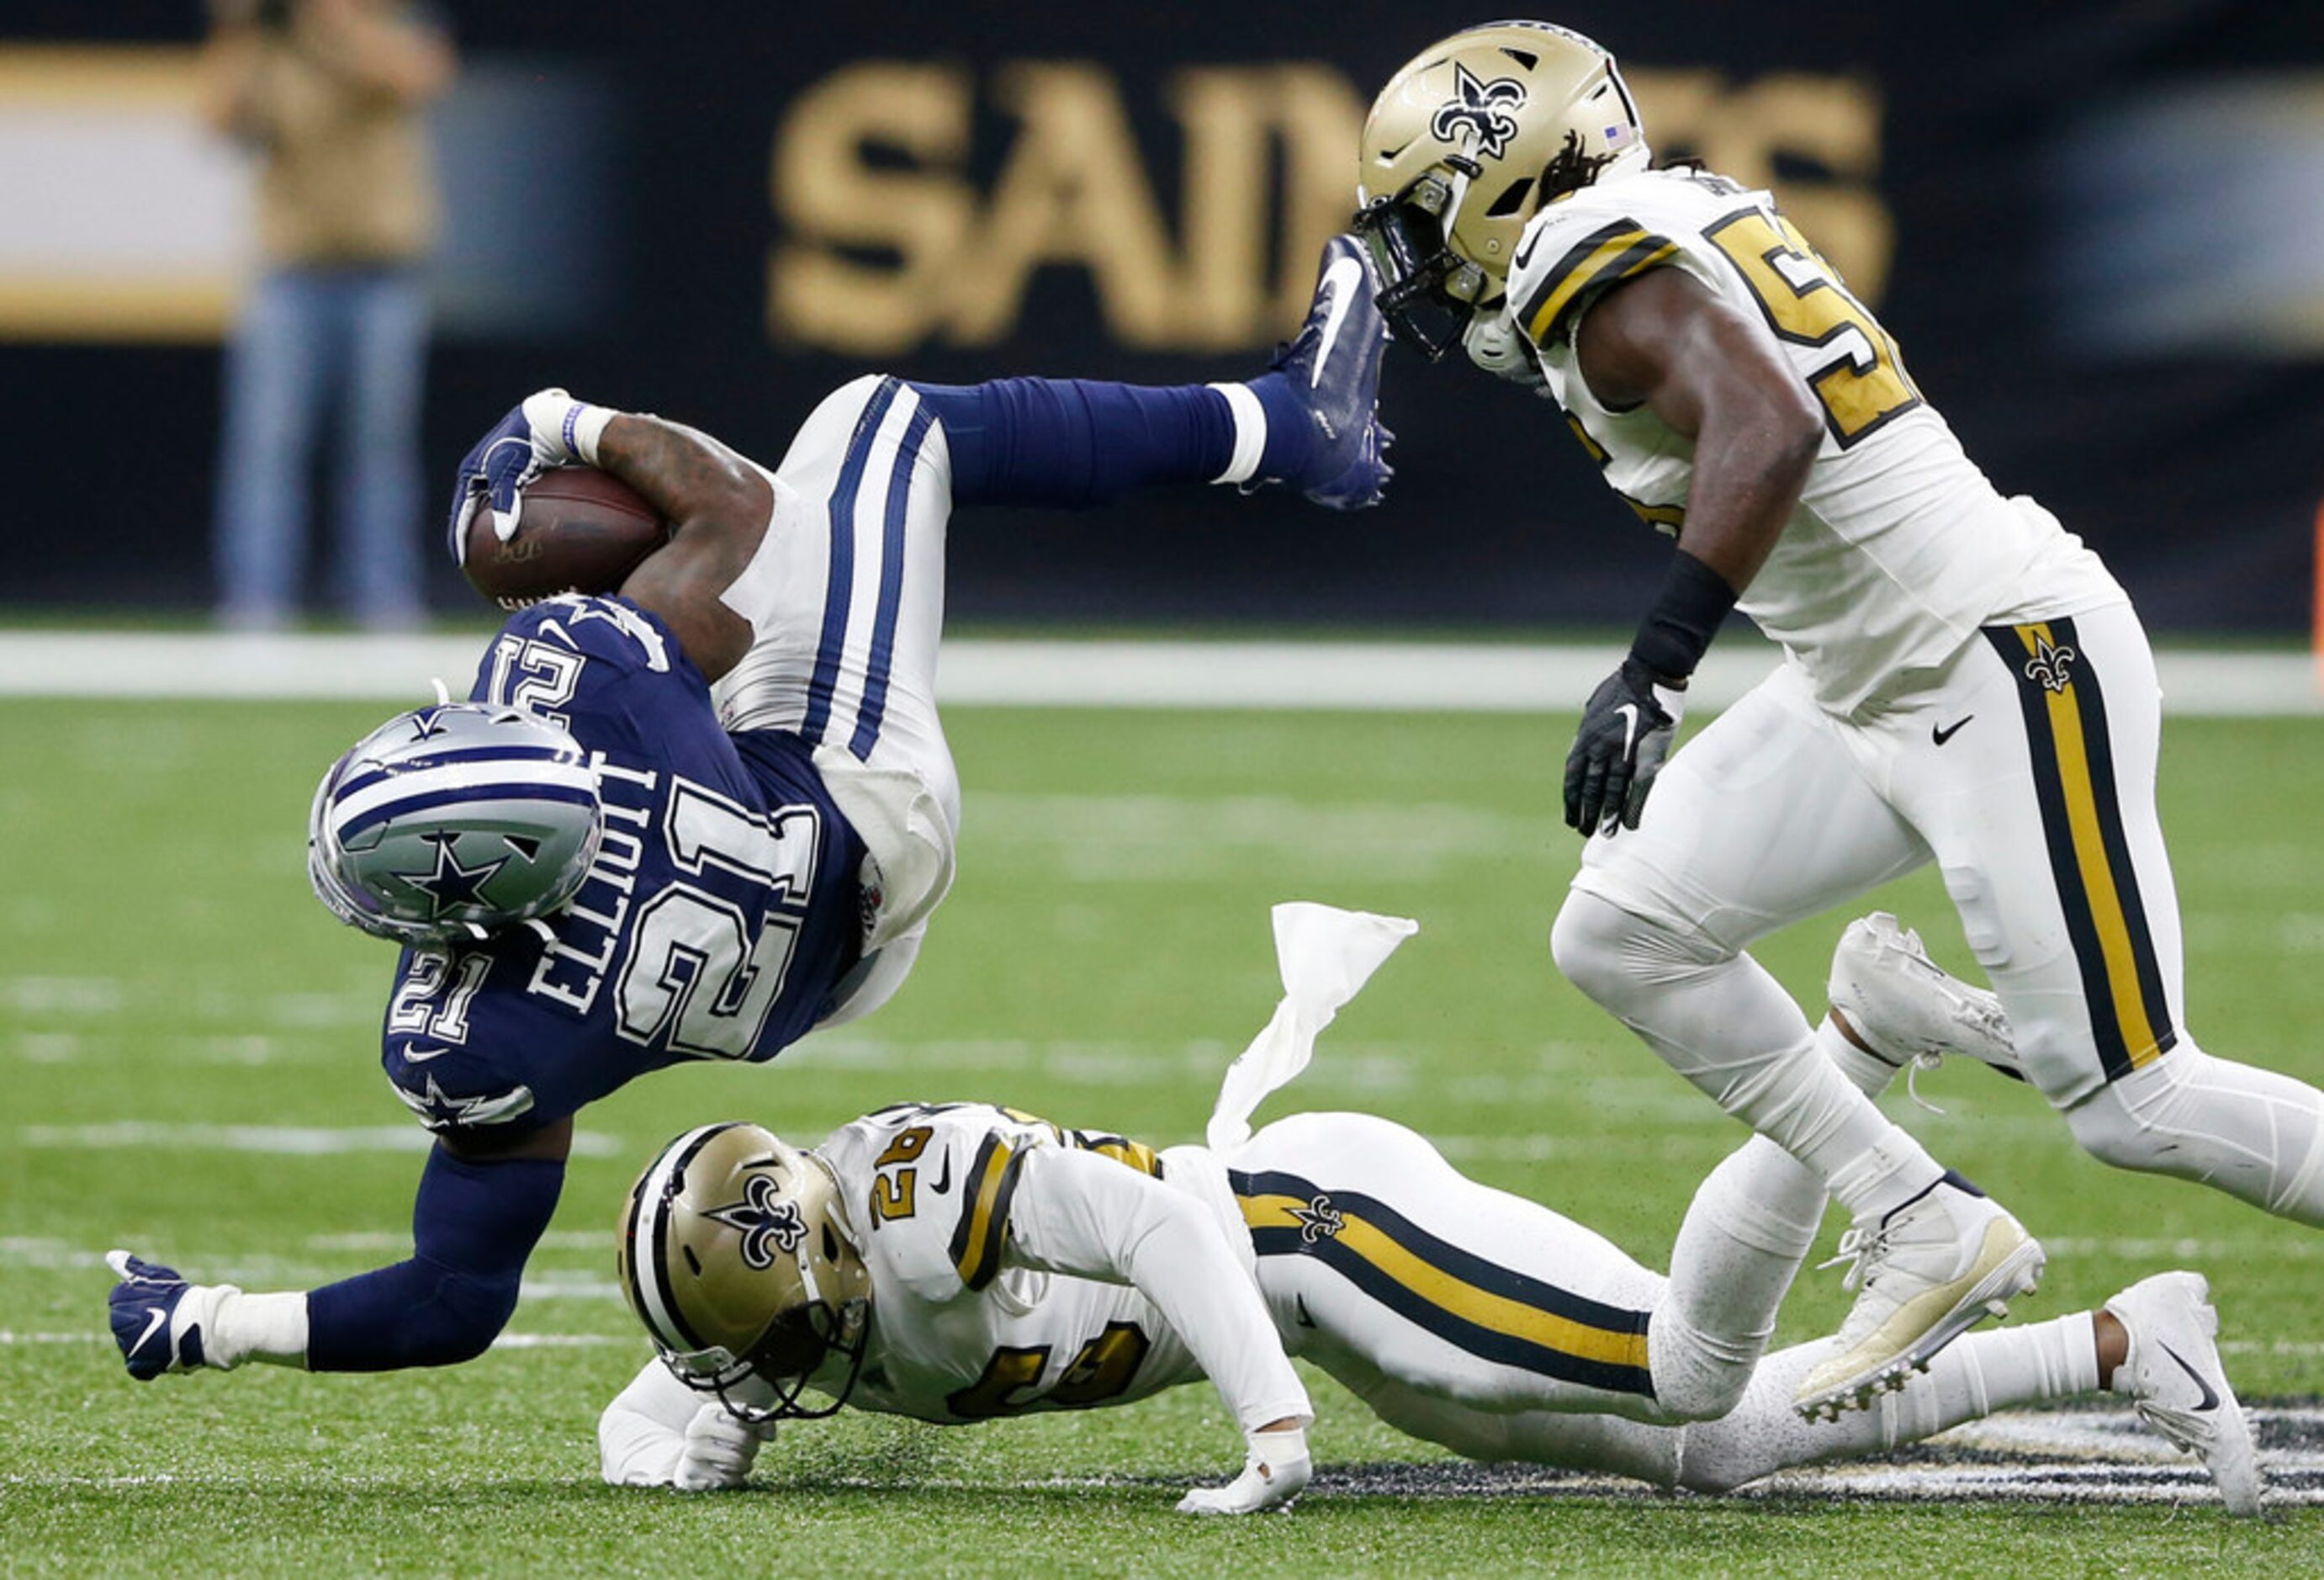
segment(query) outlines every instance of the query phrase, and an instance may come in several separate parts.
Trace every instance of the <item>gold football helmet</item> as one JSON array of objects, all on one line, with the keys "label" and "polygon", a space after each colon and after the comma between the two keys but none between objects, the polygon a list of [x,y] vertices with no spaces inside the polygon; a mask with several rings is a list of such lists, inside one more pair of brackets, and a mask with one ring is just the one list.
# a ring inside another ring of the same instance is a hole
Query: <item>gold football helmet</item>
[{"label": "gold football helmet", "polygon": [[1434,361],[1458,341],[1474,310],[1504,295],[1510,263],[1525,225],[1545,201],[1616,170],[1646,169],[1650,157],[1635,104],[1609,53],[1579,32],[1540,22],[1506,21],[1470,29],[1432,45],[1395,73],[1376,99],[1362,132],[1356,230],[1374,254],[1384,283],[1376,300],[1392,332]]},{"label": "gold football helmet", "polygon": [[[751,1421],[826,1416],[840,1408],[861,1370],[871,1319],[871,1278],[848,1227],[837,1182],[820,1157],[791,1147],[756,1124],[724,1123],[697,1128],[677,1138],[648,1166],[630,1194],[617,1233],[618,1277],[631,1306],[650,1333],[666,1366],[691,1388],[717,1394],[731,1412]],[[807,1409],[798,1401],[810,1379],[837,1355],[848,1367],[825,1409]],[[748,1377],[772,1390],[772,1404],[741,1401],[727,1391]]]}]

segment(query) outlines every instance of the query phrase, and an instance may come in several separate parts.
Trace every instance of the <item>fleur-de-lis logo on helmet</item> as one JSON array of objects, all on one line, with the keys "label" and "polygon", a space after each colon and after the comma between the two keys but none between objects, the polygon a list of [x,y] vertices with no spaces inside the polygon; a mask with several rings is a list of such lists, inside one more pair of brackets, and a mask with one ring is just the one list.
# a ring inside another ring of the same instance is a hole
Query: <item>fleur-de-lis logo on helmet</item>
[{"label": "fleur-de-lis logo on helmet", "polygon": [[2069,667],[2078,657],[2076,650],[2066,644],[2054,645],[2046,638],[2038,638],[2035,655],[2024,666],[2024,675],[2053,693],[2063,693],[2070,683]]},{"label": "fleur-de-lis logo on helmet", "polygon": [[1336,1237],[1344,1228],[1343,1215],[1330,1201],[1327,1195],[1318,1194],[1306,1206],[1290,1208],[1291,1216],[1299,1224],[1303,1243],[1312,1245],[1323,1239]]},{"label": "fleur-de-lis logo on helmet", "polygon": [[746,1266],[755,1270],[765,1270],[772,1265],[777,1250],[787,1255],[795,1252],[808,1231],[804,1216],[797,1203],[778,1197],[779,1187],[771,1174],[761,1173],[751,1178],[744,1188],[744,1201],[709,1211],[708,1216],[742,1233],[740,1254]]},{"label": "fleur-de-lis logo on helmet", "polygon": [[1435,111],[1429,125],[1433,135],[1443,143],[1465,145],[1465,151],[1478,157],[1496,158],[1502,154],[1520,131],[1514,111],[1526,104],[1528,96],[1522,81],[1508,77],[1483,82],[1462,63],[1455,61],[1454,97]]}]

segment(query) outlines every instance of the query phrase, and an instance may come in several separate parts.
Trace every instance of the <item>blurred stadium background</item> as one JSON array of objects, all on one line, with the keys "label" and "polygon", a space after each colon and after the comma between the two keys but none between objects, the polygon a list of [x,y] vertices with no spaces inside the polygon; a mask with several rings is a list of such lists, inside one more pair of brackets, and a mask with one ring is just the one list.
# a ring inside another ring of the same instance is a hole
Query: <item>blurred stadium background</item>
[{"label": "blurred stadium background", "polygon": [[[431,480],[518,395],[544,383],[692,420],[771,463],[816,396],[867,365],[945,381],[1031,371],[1191,382],[1247,367],[1296,323],[1320,239],[1345,220],[1354,132],[1372,88],[1418,44],[1463,18],[1417,4],[936,6],[912,0],[770,8],[466,0],[438,7],[461,44],[466,70],[433,117],[450,224],[432,276],[438,319],[426,399]],[[2312,529],[2324,477],[2324,20],[2314,6],[2261,0],[1747,7],[1690,0],[1642,8],[1578,0],[1555,16],[1612,46],[1633,78],[1658,150],[1768,183],[1897,336],[1915,376],[2005,491],[2034,493],[2103,550],[2158,632],[2297,632],[2309,621]],[[204,606],[221,333],[246,270],[250,166],[193,119],[190,52],[205,29],[199,0],[130,8],[16,0],[0,16],[0,382],[19,402],[14,540],[0,605]],[[988,517],[957,534],[953,608],[963,621],[1626,624],[1660,558],[1554,420],[1513,389],[1397,356],[1385,399],[1402,476],[1390,507],[1351,522],[1266,500],[1231,512],[1202,496],[1158,498],[1092,520]],[[438,606],[469,608],[451,568],[436,565]]]},{"label": "blurred stadium background", "polygon": [[[1345,218],[1354,132],[1372,86],[1428,38],[1474,19],[1419,4],[696,5],[447,4],[464,71],[431,116],[447,209],[426,395],[432,638],[208,638],[221,338],[247,277],[252,170],[194,115],[201,8],[15,0],[0,12],[0,352],[14,530],[0,588],[0,1561],[8,1571],[635,1570],[762,1563],[770,1539],[845,1540],[872,1571],[976,1572],[1004,1522],[1014,1572],[2302,1572],[2324,1563],[2312,1511],[2291,1532],[2172,1518],[2184,1468],[2111,1469],[2096,1509],[2014,1510],[2028,1485],[1978,1446],[1939,1506],[1859,1511],[1798,1499],[1641,1505],[1528,1481],[1480,1503],[1457,1482],[1342,1484],[1407,1495],[1311,1499],[1289,1531],[1187,1532],[1164,1492],[1222,1463],[1209,1397],[960,1434],[845,1420],[790,1437],[767,1473],[783,1497],[690,1509],[612,1496],[589,1483],[589,1422],[641,1354],[606,1274],[603,1229],[640,1158],[712,1113],[764,1113],[799,1139],[890,1099],[984,1095],[1170,1141],[1197,1133],[1221,1065],[1272,1002],[1263,907],[1295,893],[1422,917],[1427,930],[1356,1008],[1290,1102],[1382,1109],[1435,1134],[1479,1177],[1552,1200],[1652,1261],[1733,1129],[1552,974],[1540,938],[1575,855],[1551,807],[1570,716],[1656,576],[1664,549],[1609,495],[1551,411],[1467,369],[1393,353],[1385,399],[1400,474],[1386,509],[1342,518],[1268,498],[1157,497],[1087,518],[986,513],[954,528],[947,685],[950,723],[969,790],[963,881],[911,991],[876,1022],[760,1070],[690,1069],[632,1088],[598,1110],[506,1351],[462,1372],[326,1384],[274,1373],[129,1388],[95,1315],[115,1237],[212,1277],[292,1285],[347,1274],[399,1249],[419,1136],[371,1065],[384,959],[306,899],[299,838],[314,772],[383,711],[464,672],[489,616],[440,557],[435,488],[478,431],[540,384],[696,421],[771,464],[816,398],[867,365],[942,381],[1031,372],[1194,382],[1252,367],[1297,320],[1320,239]],[[2103,551],[2160,635],[2174,709],[2282,716],[2316,712],[2309,633],[2324,431],[2324,11],[2254,0],[2040,5],[1585,4],[1555,12],[1622,57],[1660,149],[1769,183],[1898,337],[1914,374],[1997,484],[2038,496]],[[2316,1236],[2185,1186],[2110,1174],[2078,1154],[2036,1098],[1969,1074],[1941,1077],[1941,1116],[1912,1113],[1949,1159],[2035,1213],[2054,1252],[2045,1316],[2182,1260],[2213,1273],[2239,1381],[2264,1400],[2279,1485],[2324,1497],[2311,1399],[2324,1390]],[[2193,1014],[2215,1045],[2321,1080],[2317,719],[2189,719],[2166,735],[2163,795],[2185,901]],[[1428,1456],[1335,1398],[1318,1446],[1335,1464]],[[1768,965],[1812,1003],[1837,918],[1775,940]],[[1967,967],[1941,888],[1926,873],[1881,894]],[[1786,1309],[1786,1338],[1828,1327],[1846,1298],[1826,1275]],[[1734,633],[1714,651],[1713,701],[1766,662]],[[1167,702],[1169,715],[1024,705]]]}]

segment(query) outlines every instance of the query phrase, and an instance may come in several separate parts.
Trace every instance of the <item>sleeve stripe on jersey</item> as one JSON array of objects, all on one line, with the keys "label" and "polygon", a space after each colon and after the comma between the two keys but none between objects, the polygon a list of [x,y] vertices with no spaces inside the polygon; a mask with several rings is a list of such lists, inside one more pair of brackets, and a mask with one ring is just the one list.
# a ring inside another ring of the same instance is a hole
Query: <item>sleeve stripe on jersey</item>
[{"label": "sleeve stripe on jersey", "polygon": [[1560,333],[1568,317],[1596,293],[1669,261],[1676,254],[1675,244],[1624,218],[1583,237],[1552,267],[1520,311],[1519,318],[1536,344],[1547,345]]},{"label": "sleeve stripe on jersey", "polygon": [[1072,1141],[1076,1147],[1122,1164],[1140,1173],[1157,1178],[1161,1176],[1161,1167],[1154,1149],[1146,1143],[1115,1134],[1081,1131],[1073,1132]]},{"label": "sleeve stripe on jersey", "polygon": [[972,1291],[983,1289],[999,1272],[1010,1208],[1023,1156],[995,1132],[987,1134],[967,1175],[963,1209],[949,1245],[949,1255],[965,1287]]}]

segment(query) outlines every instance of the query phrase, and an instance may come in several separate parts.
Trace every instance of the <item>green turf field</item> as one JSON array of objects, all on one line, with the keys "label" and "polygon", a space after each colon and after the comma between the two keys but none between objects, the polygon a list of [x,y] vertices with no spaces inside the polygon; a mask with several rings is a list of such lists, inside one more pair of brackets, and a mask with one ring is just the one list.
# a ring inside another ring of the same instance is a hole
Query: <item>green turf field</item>
[{"label": "green turf field", "polygon": [[[300,1288],[401,1256],[420,1137],[375,1064],[387,947],[336,926],[307,894],[300,846],[314,776],[380,713],[374,706],[0,704],[0,1568],[12,1572],[867,1572],[928,1574],[2299,1574],[2324,1568],[2324,1520],[2304,1508],[2270,1524],[2233,1525],[2212,1506],[1869,1502],[1795,1495],[1714,1501],[1539,1491],[1507,1495],[1310,1493],[1293,1518],[1201,1526],[1168,1512],[1185,1483],[1231,1472],[1240,1446],[1205,1389],[1128,1409],[945,1430],[858,1417],[786,1428],[746,1495],[616,1493],[595,1482],[594,1418],[646,1354],[612,1284],[607,1229],[634,1169],[671,1132],[715,1117],[757,1117],[797,1140],[898,1098],[987,1097],[1167,1143],[1197,1135],[1225,1061],[1268,1017],[1276,993],[1266,906],[1299,897],[1418,917],[1424,927],[1326,1037],[1314,1068],[1268,1107],[1370,1107],[1426,1131],[1475,1176],[1547,1200],[1659,1265],[1692,1186],[1740,1132],[1553,974],[1544,937],[1576,849],[1551,810],[1569,719],[964,710],[950,718],[968,798],[962,875],[909,989],[881,1015],[760,1068],[685,1068],[642,1081],[582,1117],[582,1151],[511,1331],[527,1341],[457,1371],[351,1380],[249,1370],[131,1384],[104,1335],[105,1247],[125,1243],[207,1280]],[[1941,1155],[2013,1204],[2053,1249],[2038,1316],[2093,1303],[2136,1276],[2185,1261],[2209,1272],[2247,1398],[2324,1394],[2323,1239],[2192,1187],[2116,1174],[2081,1158],[2037,1098],[1974,1068],[1947,1068],[1923,1087],[1949,1112],[1910,1119]],[[2324,837],[2312,788],[2324,774],[2324,723],[2181,721],[2168,731],[2163,794],[2186,916],[2191,1017],[2206,1046],[2324,1080]],[[1318,1379],[1320,1464],[1435,1460]],[[1776,939],[1763,958],[1812,1003],[1841,915]],[[1884,894],[1955,968],[1967,960],[1938,883],[1923,875]],[[1836,1272],[1807,1277],[1786,1312],[1785,1338],[1811,1336],[1845,1310]]]}]

